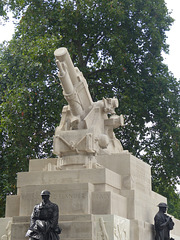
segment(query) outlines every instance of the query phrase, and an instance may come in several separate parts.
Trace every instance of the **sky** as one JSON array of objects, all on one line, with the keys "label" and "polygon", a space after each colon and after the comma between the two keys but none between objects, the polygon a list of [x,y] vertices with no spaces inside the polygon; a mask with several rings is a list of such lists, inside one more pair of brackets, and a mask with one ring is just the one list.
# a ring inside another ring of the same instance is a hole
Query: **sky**
[{"label": "sky", "polygon": [[171,15],[175,20],[169,32],[167,32],[167,36],[168,36],[167,42],[169,45],[169,55],[163,55],[165,58],[164,62],[168,65],[169,69],[174,75],[177,79],[180,79],[180,68],[179,64],[180,54],[180,30],[179,32],[180,26],[180,0],[166,0],[167,6],[170,11],[172,11]]},{"label": "sky", "polygon": [[[177,79],[180,79],[180,68],[179,64],[180,54],[180,30],[179,32],[180,24],[180,0],[165,0],[166,3],[169,10],[172,11],[171,15],[175,20],[169,32],[167,32],[167,37],[168,35],[167,42],[170,45],[169,50],[169,54],[167,55],[163,54],[164,59],[164,63],[168,65],[169,69],[174,75]],[[4,26],[1,25],[1,19],[0,21],[0,43],[4,40],[10,40],[12,37],[13,32],[14,34],[14,26],[12,22],[13,21],[11,21]]]}]

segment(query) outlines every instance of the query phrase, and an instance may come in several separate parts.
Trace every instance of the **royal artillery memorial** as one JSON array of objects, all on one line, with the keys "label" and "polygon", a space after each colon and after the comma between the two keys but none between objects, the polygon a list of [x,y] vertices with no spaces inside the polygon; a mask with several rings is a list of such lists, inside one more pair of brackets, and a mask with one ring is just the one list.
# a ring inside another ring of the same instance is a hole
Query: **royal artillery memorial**
[{"label": "royal artillery memorial", "polygon": [[[29,161],[29,172],[21,172],[17,174],[17,195],[13,195],[7,196],[6,203],[6,213],[5,218],[0,218],[0,240],[26,240],[25,236],[30,223],[30,218],[34,205],[40,202],[40,194],[42,190],[46,189],[51,192],[51,200],[59,206],[59,224],[62,230],[60,237],[61,240],[154,240],[154,217],[158,210],[158,204],[161,202],[167,202],[166,198],[152,191],[151,176],[151,167],[147,164],[124,149],[114,133],[113,129],[123,126],[123,116],[116,115],[115,110],[118,106],[118,100],[115,98],[108,98],[93,102],[86,80],[78,68],[74,67],[69,54],[66,48],[59,48],[54,52],[59,72],[59,77],[63,90],[64,97],[67,101],[67,105],[63,107],[59,126],[57,126],[53,139],[53,150],[58,158],[42,159],[33,159]],[[176,240],[180,240],[180,221],[172,217],[174,222],[174,228],[171,232],[171,237]]]}]

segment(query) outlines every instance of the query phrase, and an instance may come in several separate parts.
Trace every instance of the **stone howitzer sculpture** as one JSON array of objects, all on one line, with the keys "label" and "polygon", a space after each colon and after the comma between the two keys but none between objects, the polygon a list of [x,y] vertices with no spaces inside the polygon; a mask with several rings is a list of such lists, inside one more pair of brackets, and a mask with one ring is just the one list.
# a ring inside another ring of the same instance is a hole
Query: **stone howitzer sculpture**
[{"label": "stone howitzer sculpture", "polygon": [[98,154],[106,154],[119,153],[123,151],[121,143],[115,136],[113,129],[123,125],[123,116],[116,115],[114,109],[118,107],[118,100],[115,98],[109,98],[94,102],[91,97],[86,80],[77,67],[74,67],[69,54],[66,48],[58,48],[54,53],[59,71],[58,75],[63,89],[63,94],[69,105],[63,107],[60,125],[56,128],[53,143],[53,152],[60,157],[61,161],[59,165],[71,167],[79,165],[80,166],[87,166],[91,163],[91,167],[96,162],[95,157]]}]

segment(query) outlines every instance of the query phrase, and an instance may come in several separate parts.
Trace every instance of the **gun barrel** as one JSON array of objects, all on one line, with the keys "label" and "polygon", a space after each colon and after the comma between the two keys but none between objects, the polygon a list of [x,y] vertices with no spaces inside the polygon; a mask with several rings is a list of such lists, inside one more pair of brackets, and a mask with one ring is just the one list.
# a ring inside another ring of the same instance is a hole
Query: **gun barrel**
[{"label": "gun barrel", "polygon": [[74,116],[80,116],[84,115],[84,113],[89,111],[89,108],[93,103],[88,87],[86,80],[83,75],[79,70],[78,68],[75,68],[69,54],[67,49],[63,47],[55,50],[54,54],[55,56],[57,65],[59,69],[59,77],[62,84],[63,89],[63,93],[66,99],[70,106],[72,112]]},{"label": "gun barrel", "polygon": [[73,85],[76,85],[78,82],[77,75],[73,64],[69,54],[67,48],[62,47],[57,49],[56,49],[54,53],[56,60],[58,60],[60,62],[65,62],[68,67],[68,72]]},{"label": "gun barrel", "polygon": [[68,73],[66,64],[63,62],[59,62],[59,60],[56,60],[56,63],[59,69],[59,77],[60,77],[63,88],[65,95],[69,95],[73,93],[74,92],[74,88],[69,75]]}]

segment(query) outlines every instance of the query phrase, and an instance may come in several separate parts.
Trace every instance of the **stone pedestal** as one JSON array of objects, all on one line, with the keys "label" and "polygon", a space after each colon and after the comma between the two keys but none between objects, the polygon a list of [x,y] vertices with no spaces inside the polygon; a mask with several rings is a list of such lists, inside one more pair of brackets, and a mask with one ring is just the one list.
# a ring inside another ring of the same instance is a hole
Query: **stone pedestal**
[{"label": "stone pedestal", "polygon": [[[16,196],[8,196],[6,206],[6,219],[12,220],[11,229],[11,240],[25,240],[25,234],[29,226],[30,218],[34,205],[41,201],[40,192],[44,189],[48,189],[51,193],[51,201],[59,205],[60,215],[59,223],[62,229],[61,240],[150,240],[154,240],[153,219],[158,210],[157,206],[159,202],[166,202],[165,198],[151,190],[151,170],[149,165],[131,155],[127,151],[122,153],[109,155],[100,155],[96,157],[96,164],[82,167],[78,169],[63,169],[59,168],[59,159],[35,159],[30,161],[29,172],[18,173],[17,182],[18,192]],[[175,227],[171,234],[176,240],[180,240],[180,221],[175,220]],[[6,233],[1,231],[0,237]]]}]

